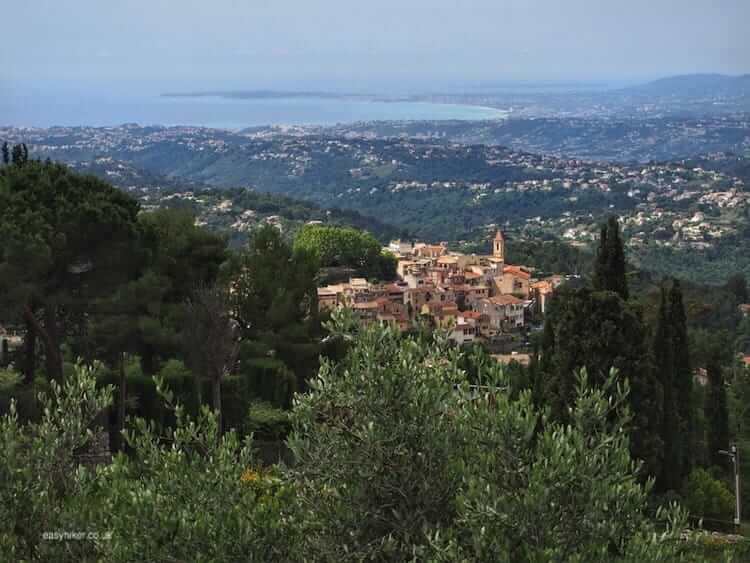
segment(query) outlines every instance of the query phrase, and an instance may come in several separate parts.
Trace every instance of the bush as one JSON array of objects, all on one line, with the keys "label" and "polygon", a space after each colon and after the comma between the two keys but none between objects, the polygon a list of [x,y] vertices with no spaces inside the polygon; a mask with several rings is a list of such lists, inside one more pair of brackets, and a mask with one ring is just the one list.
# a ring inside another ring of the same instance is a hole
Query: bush
[{"label": "bush", "polygon": [[735,501],[734,496],[727,486],[719,480],[714,478],[708,471],[702,468],[696,468],[689,475],[683,488],[684,505],[692,516],[709,519],[732,521],[734,513]]},{"label": "bush", "polygon": [[[117,454],[112,464],[93,470],[78,466],[74,452],[86,444],[92,435],[90,427],[101,411],[109,406],[112,387],[98,389],[93,371],[77,367],[62,387],[52,383],[53,396],[44,398],[45,412],[42,422],[20,425],[13,406],[0,424],[0,561],[55,561],[59,563],[85,561],[285,561],[293,559],[292,551],[299,543],[292,528],[292,490],[271,471],[256,470],[249,441],[242,443],[233,431],[219,437],[216,417],[205,406],[197,417],[190,417],[181,406],[172,406],[173,395],[163,388],[161,378],[156,381],[159,396],[165,401],[176,422],[174,429],[162,431],[143,419],[136,419],[126,437],[132,455]],[[44,541],[44,532],[83,532],[87,536],[70,541]]]},{"label": "bush", "polygon": [[244,430],[247,435],[252,433],[255,440],[270,441],[277,441],[284,440],[290,432],[291,426],[290,418],[288,412],[263,402],[255,402],[249,407],[245,421]]}]

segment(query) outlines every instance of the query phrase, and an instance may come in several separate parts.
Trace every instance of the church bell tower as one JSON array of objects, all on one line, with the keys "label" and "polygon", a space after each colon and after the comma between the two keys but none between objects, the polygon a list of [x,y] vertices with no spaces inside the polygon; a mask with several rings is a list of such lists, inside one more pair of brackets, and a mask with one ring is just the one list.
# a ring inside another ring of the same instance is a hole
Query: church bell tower
[{"label": "church bell tower", "polygon": [[493,257],[501,261],[504,261],[505,240],[502,232],[498,229],[495,237],[493,243]]}]

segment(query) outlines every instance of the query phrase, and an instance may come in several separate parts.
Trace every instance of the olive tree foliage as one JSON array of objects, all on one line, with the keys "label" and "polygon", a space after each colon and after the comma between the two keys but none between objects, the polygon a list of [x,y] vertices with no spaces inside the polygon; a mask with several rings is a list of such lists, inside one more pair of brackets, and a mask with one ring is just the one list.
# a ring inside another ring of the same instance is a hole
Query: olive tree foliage
[{"label": "olive tree foliage", "polygon": [[111,388],[97,389],[93,369],[79,366],[76,372],[77,376],[61,384],[51,381],[51,395],[39,394],[43,412],[41,421],[23,425],[19,423],[15,401],[11,402],[9,410],[0,420],[0,555],[1,561],[36,560],[76,561],[85,549],[81,542],[59,543],[43,540],[43,534],[58,531],[77,531],[84,528],[86,520],[90,518],[92,506],[84,500],[82,483],[84,470],[78,466],[75,453],[88,444],[93,436],[93,424],[98,415],[111,404]]},{"label": "olive tree foliage", "polygon": [[[161,432],[143,419],[133,419],[125,436],[132,455],[117,454],[111,464],[88,468],[77,464],[75,452],[91,438],[91,426],[97,415],[111,403],[112,388],[98,389],[93,370],[79,366],[61,387],[52,381],[52,397],[41,397],[45,415],[40,423],[20,425],[14,407],[0,421],[0,548],[0,561],[53,561],[57,562],[102,561],[122,562],[139,561],[286,561],[292,558],[291,550],[296,544],[289,524],[290,490],[274,473],[255,469],[249,439],[242,443],[234,431],[219,436],[217,416],[205,406],[197,417],[187,416],[181,406],[172,404],[172,396],[159,380],[158,388],[175,413],[176,427]],[[46,539],[44,533],[83,533],[81,537],[54,540]]]},{"label": "olive tree foliage", "polygon": [[[41,422],[19,425],[14,406],[0,421],[0,561],[375,561],[670,561],[681,556],[676,536],[684,525],[684,513],[673,507],[654,516],[646,510],[648,489],[638,482],[638,467],[629,457],[627,387],[613,374],[595,389],[579,374],[577,395],[565,423],[553,421],[548,411],[535,406],[527,390],[512,396],[504,373],[488,361],[476,366],[471,387],[461,366],[461,350],[449,346],[444,336],[406,337],[390,326],[360,329],[344,311],[331,320],[331,338],[343,340],[349,351],[340,363],[325,361],[309,392],[296,398],[289,444],[296,457],[294,466],[273,471],[255,466],[249,439],[242,442],[232,430],[219,437],[218,417],[205,405],[197,417],[188,416],[157,377],[157,388],[176,416],[174,427],[161,430],[141,419],[131,419],[125,435],[130,455],[117,454],[110,464],[89,468],[79,465],[75,453],[91,439],[94,420],[110,403],[111,388],[98,389],[94,370],[79,366],[63,383],[52,382],[52,397],[41,397],[45,412]],[[48,541],[44,532],[84,532],[80,540]]]},{"label": "olive tree foliage", "polygon": [[350,352],[339,365],[324,361],[318,377],[310,383],[311,392],[298,398],[292,415],[293,431],[288,442],[298,461],[287,473],[296,488],[303,550],[312,560],[577,561],[658,561],[676,557],[679,547],[676,538],[684,522],[684,513],[674,506],[655,516],[647,512],[647,496],[652,483],[642,486],[639,480],[639,466],[629,457],[627,386],[613,371],[603,386],[591,387],[584,372],[578,376],[576,397],[565,424],[552,419],[547,409],[538,410],[528,391],[512,397],[503,371],[494,364],[481,364],[474,375],[477,386],[470,387],[459,363],[460,353],[437,334],[429,343],[400,335],[395,328],[381,327],[360,330],[344,312],[335,314],[329,327],[332,337],[350,341]]},{"label": "olive tree foliage", "polygon": [[354,336],[355,327],[350,317],[336,313],[330,326],[331,338],[356,341],[339,365],[324,359],[317,377],[310,382],[311,392],[298,397],[292,414],[293,432],[287,441],[297,460],[289,475],[295,486],[306,527],[303,532],[306,554],[319,561],[422,559],[426,554],[430,531],[450,527],[457,514],[455,501],[461,482],[460,450],[462,438],[461,428],[455,424],[461,406],[453,386],[461,381],[461,374],[457,368],[458,352],[439,344],[426,346],[414,339],[401,340],[396,329],[368,330]]},{"label": "olive tree foliage", "polygon": [[234,430],[220,435],[217,415],[204,405],[196,418],[188,417],[181,405],[172,405],[172,394],[158,380],[157,387],[169,405],[174,408],[176,426],[160,435],[153,424],[142,419],[135,420],[132,428],[124,437],[134,453],[131,457],[119,453],[112,464],[101,469],[89,491],[105,495],[100,525],[112,531],[112,539],[101,550],[108,561],[284,561],[289,559],[291,547],[295,544],[287,523],[290,490],[271,473],[255,470],[250,438],[242,442]]}]

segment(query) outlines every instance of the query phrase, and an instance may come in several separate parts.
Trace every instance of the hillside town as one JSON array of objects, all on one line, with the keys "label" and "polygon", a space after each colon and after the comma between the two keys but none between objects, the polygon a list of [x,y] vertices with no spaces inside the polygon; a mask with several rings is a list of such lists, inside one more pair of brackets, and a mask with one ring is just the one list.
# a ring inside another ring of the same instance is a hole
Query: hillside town
[{"label": "hillside town", "polygon": [[566,278],[557,275],[540,279],[534,279],[532,269],[505,263],[505,237],[499,229],[492,243],[492,255],[465,254],[449,251],[445,243],[435,245],[422,242],[393,241],[384,249],[396,255],[398,280],[390,283],[371,282],[363,278],[352,278],[346,283],[328,285],[317,289],[320,311],[329,311],[348,306],[362,323],[393,323],[402,330],[408,330],[420,323],[427,326],[447,330],[450,339],[458,345],[469,344],[480,340],[490,342],[508,335],[522,333],[543,314],[552,293]]}]

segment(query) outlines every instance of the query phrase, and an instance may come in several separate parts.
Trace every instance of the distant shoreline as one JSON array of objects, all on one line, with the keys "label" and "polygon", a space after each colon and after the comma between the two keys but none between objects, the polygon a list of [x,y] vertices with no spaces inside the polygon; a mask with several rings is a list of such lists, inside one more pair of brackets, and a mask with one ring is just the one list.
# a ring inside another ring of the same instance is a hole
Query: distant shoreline
[{"label": "distant shoreline", "polygon": [[229,99],[284,99],[307,98],[340,99],[371,99],[375,96],[363,94],[345,94],[321,91],[285,91],[263,90],[250,90],[246,91],[219,91],[197,92],[170,92],[161,94],[160,97],[173,98],[190,98],[215,97]]},{"label": "distant shoreline", "polygon": [[0,123],[10,126],[44,127],[110,127],[128,123],[168,126],[193,126],[229,130],[238,130],[256,126],[328,126],[358,122],[399,121],[496,121],[506,119],[508,110],[458,102],[438,102],[427,99],[377,98],[367,94],[354,97],[349,95],[310,91],[303,92],[270,91],[216,92],[184,92],[106,99],[101,103],[86,103],[85,109],[79,97],[55,98],[55,104],[48,103],[47,97],[29,98],[15,105],[0,104]]},{"label": "distant shoreline", "polygon": [[[386,97],[381,95],[336,93],[320,91],[289,91],[254,90],[250,91],[225,91],[203,92],[179,92],[163,93],[158,97],[165,98],[215,98],[235,100],[301,99],[310,98],[332,100],[350,100],[377,103],[394,103],[427,104],[476,109],[495,113],[494,117],[487,117],[488,120],[505,119],[510,115],[510,110],[475,104],[451,102],[435,102],[413,96],[405,97]],[[272,125],[289,125],[287,124],[268,124]],[[412,121],[425,121],[420,119]]]}]

